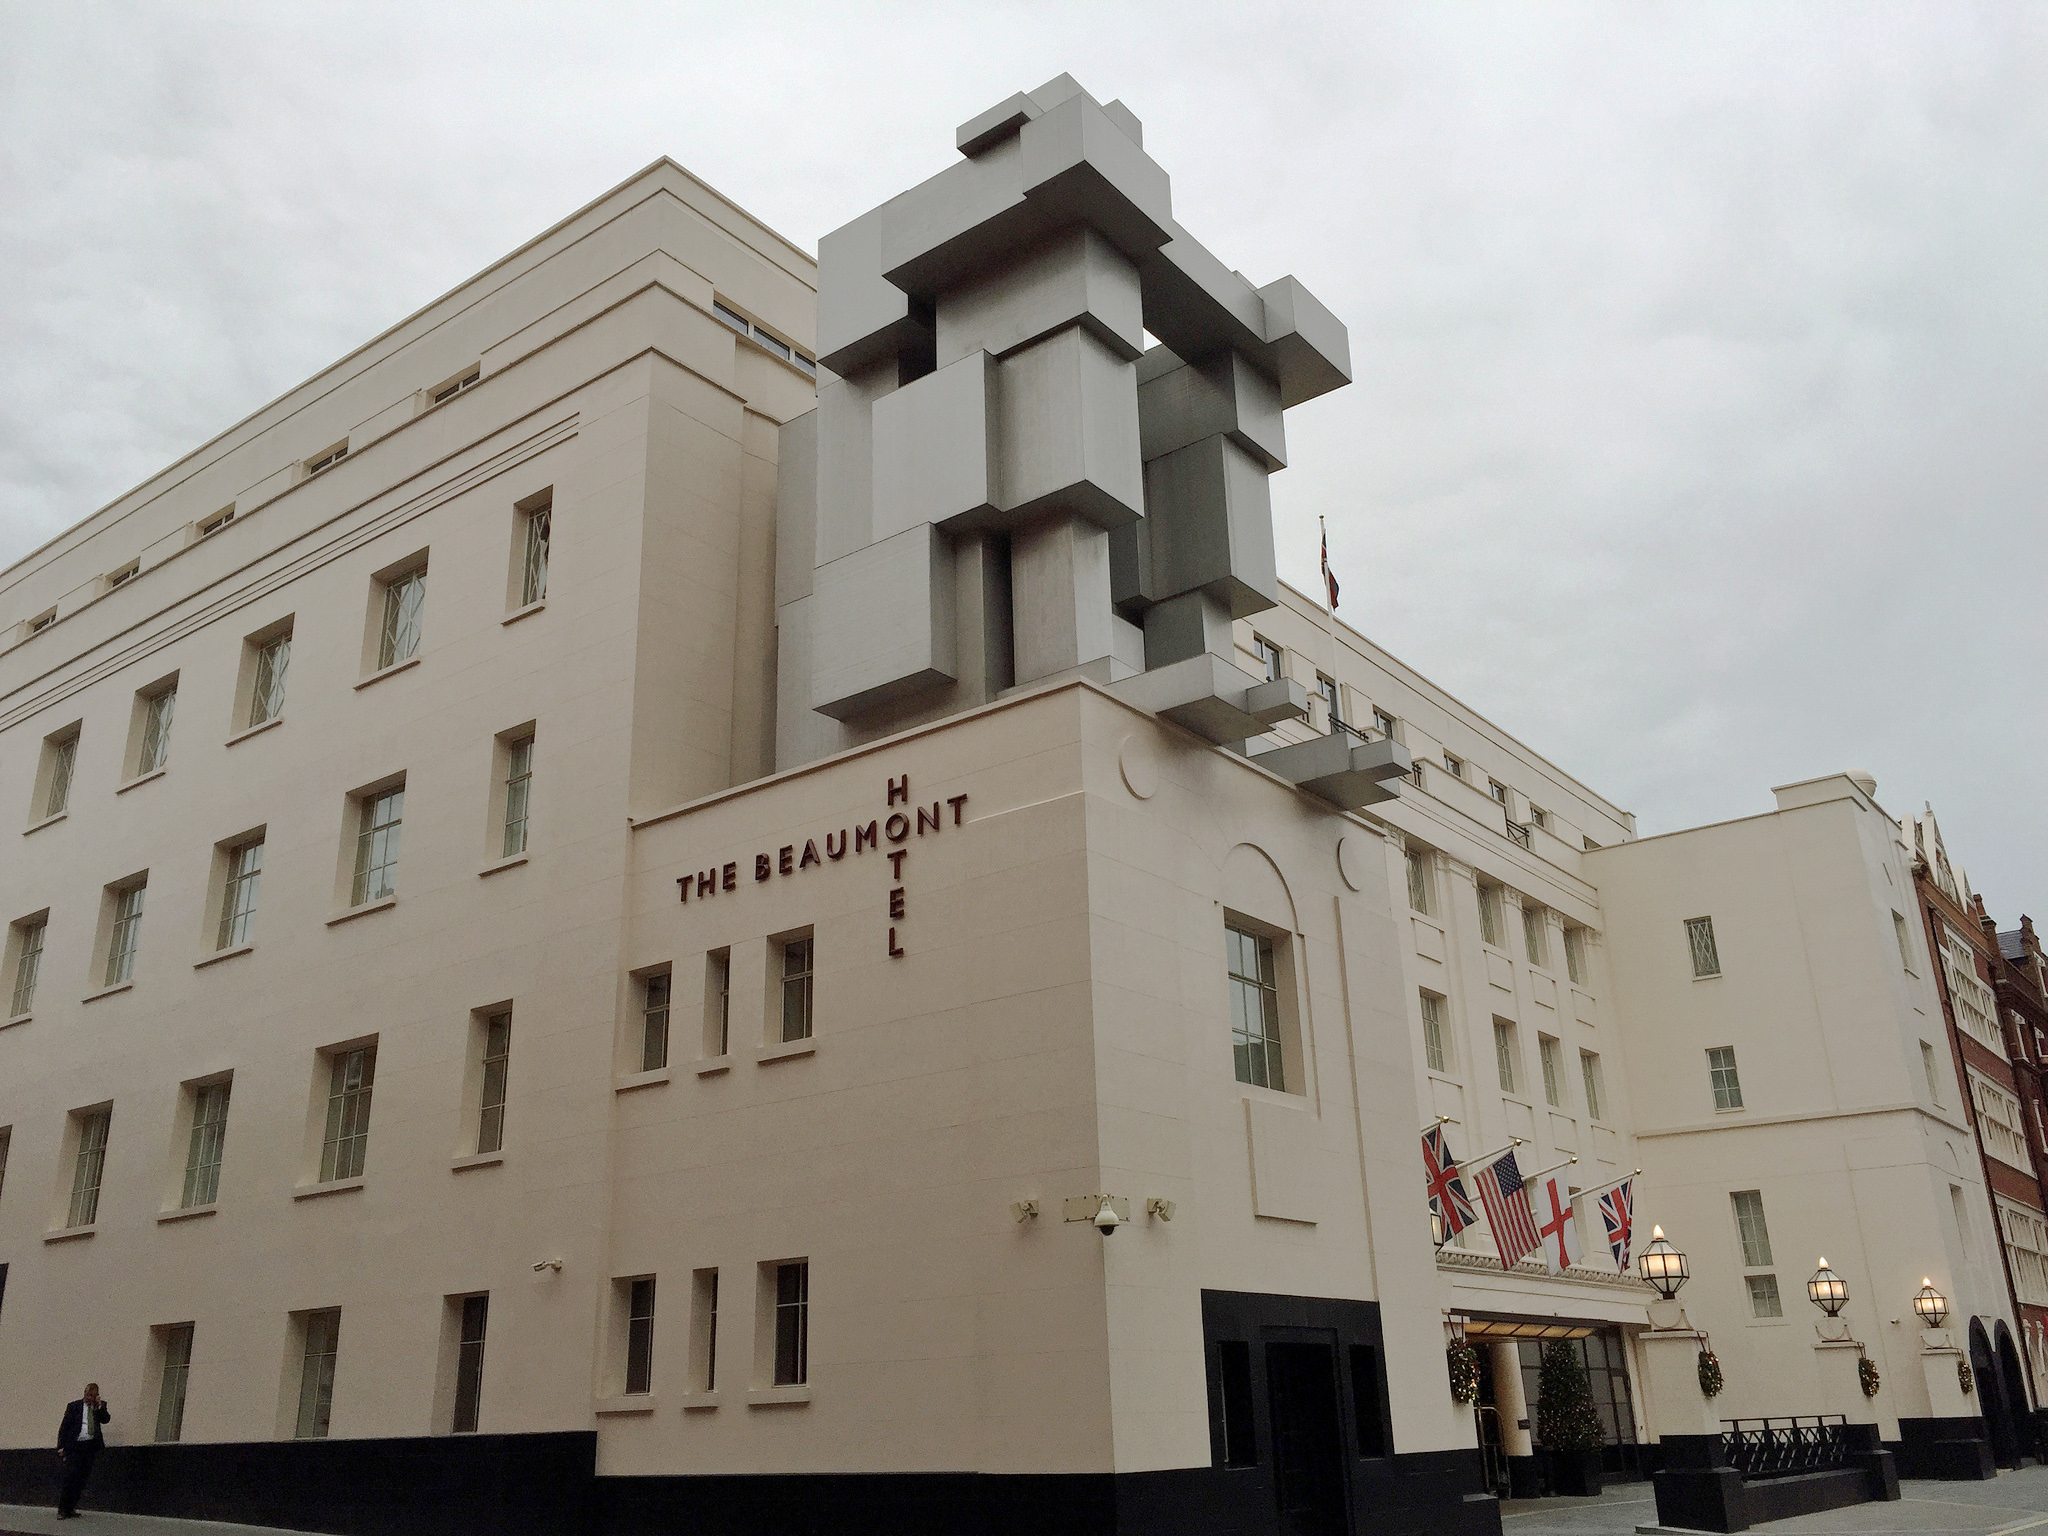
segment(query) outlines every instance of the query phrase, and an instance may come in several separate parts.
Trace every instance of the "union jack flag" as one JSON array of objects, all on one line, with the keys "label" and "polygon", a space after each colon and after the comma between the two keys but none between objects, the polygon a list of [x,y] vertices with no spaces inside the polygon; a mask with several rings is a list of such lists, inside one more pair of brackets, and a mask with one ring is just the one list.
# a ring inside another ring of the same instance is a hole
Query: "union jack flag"
[{"label": "union jack flag", "polygon": [[1338,605],[1339,584],[1330,564],[1326,525],[1322,531],[1321,572],[1326,589],[1327,604],[1332,615]]},{"label": "union jack flag", "polygon": [[1598,1204],[1610,1249],[1620,1273],[1626,1274],[1630,1269],[1633,1225],[1633,1202],[1632,1179],[1624,1181],[1600,1196]]},{"label": "union jack flag", "polygon": [[1526,1189],[1514,1153],[1510,1150],[1492,1162],[1474,1178],[1496,1244],[1503,1269],[1510,1269],[1541,1243],[1533,1218]]},{"label": "union jack flag", "polygon": [[1446,1241],[1477,1221],[1477,1217],[1463,1188],[1458,1167],[1448,1149],[1440,1124],[1429,1128],[1422,1133],[1429,1208],[1441,1218]]}]

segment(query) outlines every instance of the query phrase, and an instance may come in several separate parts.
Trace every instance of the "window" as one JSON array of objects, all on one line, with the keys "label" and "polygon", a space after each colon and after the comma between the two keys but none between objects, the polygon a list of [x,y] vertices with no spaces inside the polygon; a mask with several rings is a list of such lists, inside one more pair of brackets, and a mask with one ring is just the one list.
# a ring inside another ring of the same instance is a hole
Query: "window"
[{"label": "window", "polygon": [[164,1326],[156,1331],[162,1354],[162,1363],[154,1439],[158,1442],[175,1442],[181,1439],[194,1328],[191,1323]]},{"label": "window", "polygon": [[177,689],[174,681],[170,686],[138,699],[141,714],[140,739],[135,768],[135,777],[151,773],[166,766],[170,745],[172,723],[176,705]]},{"label": "window", "polygon": [[1447,1071],[1447,1056],[1443,1026],[1443,998],[1427,991],[1421,991],[1420,998],[1425,1058],[1429,1069],[1440,1072]]},{"label": "window", "polygon": [[1343,726],[1342,712],[1340,707],[1338,686],[1335,680],[1319,672],[1317,676],[1317,693],[1325,702],[1329,730],[1334,733]]},{"label": "window", "polygon": [[1932,1103],[1939,1107],[1942,1103],[1940,1088],[1940,1077],[1935,1049],[1931,1043],[1923,1040],[1919,1042],[1920,1050],[1923,1063],[1923,1069]]},{"label": "window", "polygon": [[109,591],[125,583],[139,572],[139,558],[130,561],[107,574],[104,579],[105,589]]},{"label": "window", "polygon": [[1738,1073],[1734,1049],[1730,1047],[1709,1048],[1706,1052],[1715,1110],[1720,1111],[1742,1109],[1744,1104]]},{"label": "window", "polygon": [[1951,930],[1947,932],[1941,960],[1957,1025],[1981,1044],[2002,1057],[2006,1054],[1992,992],[1978,977],[1974,952],[1960,936]]},{"label": "window", "polygon": [[360,818],[350,904],[357,906],[395,896],[395,874],[400,852],[405,789],[402,784],[395,788],[360,797]]},{"label": "window", "polygon": [[1530,826],[1548,830],[1547,812],[1532,804],[1529,808]]},{"label": "window", "polygon": [[1597,842],[1588,836],[1582,836],[1583,850],[1587,852],[1598,851],[1603,845]]},{"label": "window", "polygon": [[1580,1050],[1582,1077],[1586,1098],[1588,1116],[1594,1120],[1604,1119],[1604,1085],[1598,1053]]},{"label": "window", "polygon": [[1539,1053],[1543,1075],[1546,1102],[1553,1107],[1564,1107],[1564,1070],[1561,1044],[1557,1039],[1539,1033]]},{"label": "window", "polygon": [[774,1386],[806,1384],[808,1378],[808,1293],[809,1265],[805,1260],[776,1265]]},{"label": "window", "polygon": [[48,819],[66,813],[80,733],[79,727],[73,726],[66,734],[46,739],[44,752],[43,787],[40,819]]},{"label": "window", "polygon": [[752,327],[749,320],[720,301],[714,300],[713,306],[714,316],[742,335],[750,335]]},{"label": "window", "polygon": [[46,933],[47,921],[44,917],[21,921],[14,925],[14,957],[10,1017],[27,1016],[32,1010]]},{"label": "window", "polygon": [[1969,1087],[1978,1111],[1979,1132],[1985,1148],[1991,1156],[2030,1174],[2033,1168],[2028,1153],[2023,1121],[2018,1101],[1982,1074],[1972,1070],[1968,1074]]},{"label": "window", "polygon": [[692,1375],[693,1391],[711,1392],[717,1389],[717,1351],[719,1288],[719,1271],[715,1268],[695,1270],[693,1277]]},{"label": "window", "polygon": [[462,1297],[457,1350],[455,1400],[451,1429],[452,1433],[473,1433],[478,1429],[481,1386],[489,1302],[487,1293]]},{"label": "window", "polygon": [[642,1024],[640,1062],[640,1071],[655,1071],[668,1064],[668,1041],[671,992],[671,976],[668,971],[643,977],[640,983]]},{"label": "window", "polygon": [[349,450],[346,440],[330,448],[321,452],[305,462],[305,472],[307,476],[318,474],[344,458]]},{"label": "window", "polygon": [[1563,938],[1568,978],[1572,984],[1582,986],[1586,985],[1585,940],[1585,929],[1575,925],[1566,925],[1563,931]]},{"label": "window", "polygon": [[1775,1273],[1745,1275],[1746,1286],[1752,1316],[1759,1318],[1774,1318],[1782,1316],[1782,1304]]},{"label": "window", "polygon": [[339,1308],[304,1313],[301,1322],[303,1333],[299,1401],[295,1433],[297,1438],[324,1438],[329,1434],[339,1330]]},{"label": "window", "polygon": [[721,1057],[728,1054],[730,1046],[730,993],[731,965],[729,948],[709,952],[707,959],[706,996],[706,1022],[704,1052],[706,1057]]},{"label": "window", "polygon": [[1717,977],[1721,972],[1712,917],[1699,917],[1686,920],[1685,927],[1694,978]]},{"label": "window", "polygon": [[1518,1054],[1514,1026],[1511,1022],[1497,1018],[1493,1021],[1499,1086],[1503,1092],[1513,1094],[1517,1092],[1516,1058]]},{"label": "window", "polygon": [[110,988],[132,980],[134,963],[139,941],[146,890],[146,877],[126,886],[110,887],[108,893],[112,920],[103,985]]},{"label": "window", "polygon": [[292,634],[288,631],[262,643],[257,649],[251,702],[247,725],[253,727],[282,716],[286,695],[286,681],[292,647]]},{"label": "window", "polygon": [[1963,1252],[1971,1262],[1975,1262],[1973,1231],[1963,1190],[1960,1185],[1950,1184],[1952,1211]]},{"label": "window", "polygon": [[254,916],[258,898],[265,843],[258,837],[229,848],[226,853],[226,873],[216,947],[222,951],[252,943]]},{"label": "window", "polygon": [[2029,1211],[2000,1199],[1996,1202],[1997,1212],[2002,1219],[2015,1288],[2021,1305],[2048,1306],[2048,1230],[2040,1219]]},{"label": "window", "polygon": [[1906,919],[1903,914],[1893,910],[1892,917],[1903,969],[1910,974],[1914,972],[1910,933]]},{"label": "window", "polygon": [[1522,909],[1522,923],[1524,932],[1525,946],[1529,964],[1534,967],[1547,968],[1547,921],[1544,910],[1537,906],[1525,904]]},{"label": "window", "polygon": [[235,515],[235,507],[231,505],[197,522],[196,527],[197,536],[202,539],[209,536],[223,528],[232,521]]},{"label": "window", "polygon": [[374,1045],[331,1052],[327,1119],[323,1141],[320,1182],[358,1178],[364,1173],[374,1082],[376,1051]]},{"label": "window", "polygon": [[544,600],[546,593],[551,531],[551,506],[545,506],[526,514],[521,587],[521,607]]},{"label": "window", "polygon": [[1731,1200],[1737,1224],[1744,1266],[1750,1268],[1769,1268],[1774,1262],[1760,1191],[1752,1190],[1732,1193]]},{"label": "window", "polygon": [[1258,1462],[1255,1424],[1250,1345],[1243,1341],[1228,1340],[1218,1342],[1215,1398],[1217,1422],[1213,1431],[1214,1455],[1223,1466],[1251,1466]]},{"label": "window", "polygon": [[465,373],[430,392],[430,404],[435,405],[443,403],[480,382],[480,367],[473,367]]},{"label": "window", "polygon": [[1497,781],[1489,779],[1488,784],[1488,790],[1491,797],[1496,803],[1506,806],[1508,802],[1508,791],[1506,786]]},{"label": "window", "polygon": [[786,1043],[811,1038],[813,1031],[813,974],[814,940],[810,935],[785,939],[781,944],[781,1040]]},{"label": "window", "polygon": [[1373,729],[1389,740],[1395,739],[1398,723],[1395,718],[1380,708],[1374,707],[1372,711]]},{"label": "window", "polygon": [[53,624],[57,616],[57,609],[53,607],[43,613],[32,618],[28,622],[27,628],[30,634],[38,632]]},{"label": "window", "polygon": [[625,1392],[631,1396],[650,1393],[656,1282],[653,1277],[644,1277],[628,1282]]},{"label": "window", "polygon": [[72,1228],[92,1226],[96,1221],[111,1119],[111,1108],[103,1107],[74,1113],[77,1138],[71,1191],[66,1226]]},{"label": "window", "polygon": [[418,651],[424,602],[425,570],[422,566],[395,577],[384,588],[383,618],[379,637],[377,668],[381,670],[413,657]]},{"label": "window", "polygon": [[230,1098],[230,1082],[222,1081],[199,1086],[192,1090],[193,1119],[188,1141],[188,1152],[180,1204],[185,1209],[216,1202]]},{"label": "window", "polygon": [[722,301],[714,299],[713,310],[716,317],[743,337],[747,337],[779,357],[792,363],[807,374],[815,375],[816,365],[815,358],[774,336]]},{"label": "window", "polygon": [[481,1042],[481,1087],[476,1152],[481,1155],[502,1150],[512,1016],[506,1012],[490,1016],[484,1024]]},{"label": "window", "polygon": [[1464,766],[1463,761],[1446,751],[1443,756],[1443,764],[1445,769],[1455,777],[1462,779],[1464,775]]},{"label": "window", "polygon": [[11,1127],[0,1127],[0,1193],[4,1193],[4,1187],[8,1157],[11,1145]]},{"label": "window", "polygon": [[1404,851],[1409,902],[1413,910],[1426,914],[1430,911],[1427,854],[1421,849],[1411,845]]},{"label": "window", "polygon": [[1226,924],[1226,956],[1236,1081],[1283,1091],[1286,1085],[1279,1021],[1278,996],[1272,939]]},{"label": "window", "polygon": [[501,855],[508,858],[524,852],[527,846],[528,816],[534,737],[529,734],[507,744],[505,755],[504,801],[505,805]]},{"label": "window", "polygon": [[1283,650],[1264,637],[1254,634],[1252,649],[1266,680],[1279,680],[1283,675]]},{"label": "window", "polygon": [[1482,942],[1496,949],[1503,948],[1501,901],[1501,888],[1483,880],[1476,884]]}]

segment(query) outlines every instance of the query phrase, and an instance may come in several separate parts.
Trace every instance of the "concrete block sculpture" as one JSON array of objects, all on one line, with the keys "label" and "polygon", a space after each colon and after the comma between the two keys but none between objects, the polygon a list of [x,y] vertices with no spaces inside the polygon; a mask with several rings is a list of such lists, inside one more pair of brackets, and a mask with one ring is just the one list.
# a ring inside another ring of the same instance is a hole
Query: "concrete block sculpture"
[{"label": "concrete block sculpture", "polygon": [[[1086,675],[1218,742],[1241,742],[1306,709],[1298,684],[1266,685],[1235,667],[1230,622],[1278,602],[1267,477],[1285,465],[1284,410],[1350,381],[1345,328],[1291,276],[1257,289],[1174,223],[1168,174],[1144,152],[1140,122],[1119,103],[1101,104],[1065,75],[989,109],[957,130],[960,162],[825,236],[819,247],[819,406],[783,466],[778,536],[782,767],[1051,678]],[[796,722],[794,700],[825,725]]]}]

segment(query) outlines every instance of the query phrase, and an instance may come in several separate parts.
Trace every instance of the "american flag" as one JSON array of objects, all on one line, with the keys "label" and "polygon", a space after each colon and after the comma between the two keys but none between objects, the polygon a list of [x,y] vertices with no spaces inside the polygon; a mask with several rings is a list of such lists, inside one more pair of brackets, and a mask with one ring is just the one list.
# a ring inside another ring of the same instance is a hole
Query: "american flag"
[{"label": "american flag", "polygon": [[1333,615],[1338,603],[1339,585],[1330,565],[1326,524],[1322,529],[1321,572],[1325,584],[1328,609]]},{"label": "american flag", "polygon": [[1625,1274],[1629,1271],[1631,1260],[1633,1216],[1632,1178],[1622,1182],[1601,1196],[1598,1203],[1608,1242],[1619,1272]]},{"label": "american flag", "polygon": [[1524,1184],[1513,1152],[1509,1151],[1492,1162],[1476,1176],[1474,1181],[1498,1250],[1502,1269],[1509,1269],[1540,1245]]},{"label": "american flag", "polygon": [[1444,1238],[1449,1239],[1476,1222],[1477,1216],[1465,1193],[1456,1162],[1449,1152],[1440,1124],[1429,1128],[1422,1133],[1429,1206],[1442,1220]]}]

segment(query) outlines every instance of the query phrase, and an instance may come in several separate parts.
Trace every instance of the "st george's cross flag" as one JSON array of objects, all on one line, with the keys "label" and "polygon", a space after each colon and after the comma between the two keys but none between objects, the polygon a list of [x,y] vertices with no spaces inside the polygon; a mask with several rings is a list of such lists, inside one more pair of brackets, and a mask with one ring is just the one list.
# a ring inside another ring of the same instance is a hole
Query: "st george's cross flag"
[{"label": "st george's cross flag", "polygon": [[1464,1189],[1457,1164],[1449,1152],[1440,1123],[1422,1132],[1429,1209],[1441,1218],[1443,1237],[1448,1240],[1476,1222],[1477,1218]]},{"label": "st george's cross flag", "polygon": [[1571,1192],[1565,1178],[1568,1170],[1559,1168],[1541,1177],[1530,1186],[1530,1200],[1543,1248],[1546,1267],[1551,1274],[1562,1274],[1578,1261],[1580,1248]]},{"label": "st george's cross flag", "polygon": [[1619,1273],[1627,1275],[1631,1264],[1633,1213],[1632,1178],[1623,1181],[1602,1195],[1598,1203],[1608,1243]]},{"label": "st george's cross flag", "polygon": [[1498,1251],[1502,1269],[1509,1269],[1540,1245],[1526,1190],[1513,1152],[1509,1151],[1488,1164],[1474,1179]]}]

